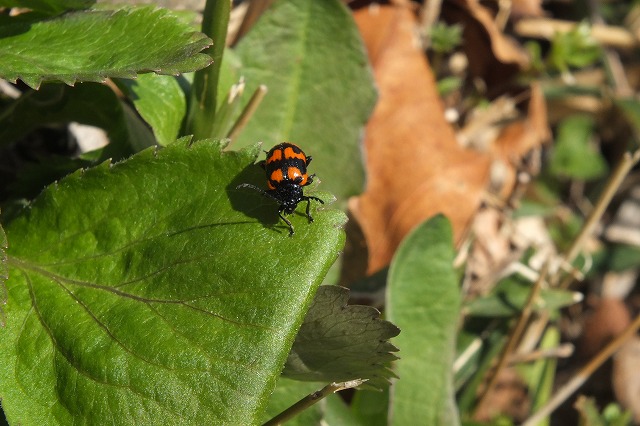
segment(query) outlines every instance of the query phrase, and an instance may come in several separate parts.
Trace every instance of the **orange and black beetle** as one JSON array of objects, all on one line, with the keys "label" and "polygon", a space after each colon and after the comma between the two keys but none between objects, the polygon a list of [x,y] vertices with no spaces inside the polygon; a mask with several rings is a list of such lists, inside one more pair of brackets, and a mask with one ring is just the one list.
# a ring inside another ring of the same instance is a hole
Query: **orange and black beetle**
[{"label": "orange and black beetle", "polygon": [[300,202],[307,200],[306,215],[310,223],[314,221],[309,211],[311,199],[324,204],[324,201],[316,197],[303,195],[303,187],[312,183],[314,175],[308,175],[307,168],[313,157],[307,155],[295,144],[284,142],[273,147],[266,155],[266,160],[260,162],[266,173],[268,189],[266,191],[251,184],[240,184],[237,189],[245,187],[253,189],[272,199],[276,200],[280,205],[278,211],[280,217],[289,227],[290,237],[295,233],[292,223],[282,214],[292,214]]}]

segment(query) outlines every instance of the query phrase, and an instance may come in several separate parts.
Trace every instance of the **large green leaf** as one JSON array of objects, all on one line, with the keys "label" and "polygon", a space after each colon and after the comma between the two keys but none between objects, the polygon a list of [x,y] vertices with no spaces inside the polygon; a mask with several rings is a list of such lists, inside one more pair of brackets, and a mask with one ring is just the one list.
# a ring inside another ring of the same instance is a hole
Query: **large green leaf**
[{"label": "large green leaf", "polygon": [[454,397],[452,368],[455,355],[455,340],[460,304],[458,284],[453,266],[454,255],[451,226],[443,216],[436,216],[413,230],[400,245],[391,263],[387,293],[387,318],[404,331],[394,340],[401,353],[401,359],[397,362],[395,370],[399,377],[391,386],[391,424],[398,425],[414,424],[417,418],[424,425],[455,425],[459,423]]},{"label": "large green leaf", "polygon": [[315,223],[309,225],[303,213],[290,216],[297,232],[293,238],[279,221],[276,205],[259,194],[235,189],[239,183],[264,180],[263,171],[254,163],[259,149],[239,152],[222,152],[218,143],[203,141],[188,146],[183,140],[158,151],[149,149],[113,166],[108,163],[71,175],[45,190],[23,213],[7,225],[9,277],[5,327],[0,329],[0,397],[9,422],[22,425],[81,424],[253,424],[259,417],[283,365],[314,292],[343,244],[344,213],[328,209],[314,212]]},{"label": "large green leaf", "polygon": [[139,75],[136,79],[125,79],[117,81],[119,87],[123,89],[140,115],[151,127],[158,143],[162,145],[166,145],[174,141],[178,136],[186,111],[186,101],[184,92],[175,77],[159,75],[151,73]]},{"label": "large green leaf", "polygon": [[379,389],[386,387],[393,374],[388,368],[389,363],[398,358],[392,353],[398,350],[387,340],[398,335],[400,331],[396,326],[379,318],[379,311],[369,306],[347,305],[350,290],[337,286],[321,286],[318,291],[299,331],[283,371],[285,377],[309,381],[340,382],[358,379],[367,379],[363,386]]},{"label": "large green leaf", "polygon": [[283,141],[298,143],[314,159],[313,166],[320,179],[327,180],[326,185],[341,201],[362,190],[363,178],[359,140],[363,126],[374,105],[375,95],[372,77],[358,31],[349,12],[339,0],[310,1],[306,0],[279,0],[267,11],[236,48],[243,64],[242,74],[247,80],[247,93],[252,93],[260,83],[269,86],[267,95],[237,142],[242,146],[262,141],[269,147]]},{"label": "large green leaf", "polygon": [[79,81],[102,81],[108,77],[132,78],[138,73],[148,71],[164,74],[174,74],[196,70],[207,66],[211,61],[209,55],[197,53],[212,43],[205,35],[193,31],[189,25],[181,21],[166,10],[148,7],[107,11],[81,11],[64,14],[47,20],[28,19],[20,16],[0,21],[0,77],[12,81],[19,79],[35,89],[44,81],[53,80],[73,84]]}]

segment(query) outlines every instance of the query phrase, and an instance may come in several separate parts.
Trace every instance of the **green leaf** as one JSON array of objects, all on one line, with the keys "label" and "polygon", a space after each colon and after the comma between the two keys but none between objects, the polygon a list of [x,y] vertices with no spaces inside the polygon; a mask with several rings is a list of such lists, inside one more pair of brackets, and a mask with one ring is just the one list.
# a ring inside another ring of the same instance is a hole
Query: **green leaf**
[{"label": "green leaf", "polygon": [[[519,367],[519,371],[526,373],[521,375],[526,377],[528,388],[531,393],[532,408],[531,412],[538,412],[552,397],[556,376],[557,366],[558,362],[557,358],[552,357],[550,358],[542,358],[529,365],[526,364]],[[560,343],[560,333],[557,327],[551,325],[545,332],[540,343],[540,349],[543,350],[557,348]],[[549,426],[549,421],[547,420],[537,424],[540,426]]]},{"label": "green leaf", "polygon": [[[309,394],[314,392],[322,388],[324,384],[316,382],[302,382],[280,377],[274,390],[270,397],[269,402],[261,417],[260,424],[265,423]],[[315,404],[287,422],[287,426],[295,426],[320,425],[323,418],[321,404]]]},{"label": "green leaf", "polygon": [[386,388],[381,391],[375,391],[363,389],[357,390],[351,402],[351,410],[354,415],[363,425],[372,426],[386,426],[387,422],[389,401],[389,388]]},{"label": "green leaf", "polygon": [[136,79],[125,79],[115,81],[132,102],[136,110],[151,127],[157,141],[161,145],[167,145],[177,139],[186,111],[186,99],[183,91],[175,77],[158,75],[152,73],[139,75]]},{"label": "green leaf", "polygon": [[636,148],[640,140],[640,103],[637,99],[633,98],[626,98],[624,99],[614,99],[615,104],[622,112],[631,126],[634,132],[635,136],[635,142]]},{"label": "green leaf", "polygon": [[580,115],[575,115],[565,119],[560,123],[553,154],[550,163],[550,169],[553,174],[576,179],[591,180],[604,176],[608,171],[607,163],[599,152],[592,145],[592,139],[594,128],[593,120],[589,117]]},{"label": "green leaf", "polygon": [[459,394],[457,399],[458,407],[461,417],[466,418],[471,418],[476,405],[478,396],[478,390],[485,382],[491,368],[495,366],[496,360],[504,346],[507,340],[508,329],[505,322],[497,322],[488,327],[478,327],[477,322],[472,320],[469,324],[465,324],[466,328],[474,330],[461,331],[461,334],[474,335],[481,343],[481,347],[478,351],[479,357],[474,357],[466,362],[474,365],[468,366],[464,365],[463,368],[467,368],[471,367],[473,371],[471,375],[467,374],[467,383],[460,388]]},{"label": "green leaf", "polygon": [[592,37],[590,25],[586,22],[582,22],[570,31],[556,33],[552,42],[551,51],[549,56],[549,60],[552,66],[561,71],[567,72],[570,67],[584,68],[596,62],[602,56],[602,51],[597,41]]},{"label": "green leaf", "polygon": [[103,128],[107,133],[110,143],[105,149],[104,158],[113,158],[120,159],[153,145],[155,140],[147,128],[126,105],[122,103],[111,89],[104,85],[93,83],[83,83],[72,87],[56,84],[45,85],[39,91],[29,91],[18,99],[0,117],[0,142],[9,143],[23,137],[32,131],[42,126],[54,124],[66,124],[72,121]]},{"label": "green leaf", "polygon": [[323,425],[332,426],[368,426],[368,424],[362,423],[351,411],[349,405],[337,394],[332,394],[326,398],[326,402],[323,407],[324,411],[324,421]]},{"label": "green leaf", "polygon": [[247,81],[246,93],[252,94],[260,83],[268,86],[268,93],[236,143],[243,147],[262,140],[269,147],[283,141],[289,141],[300,145],[306,153],[313,156],[313,170],[321,180],[327,180],[326,187],[342,201],[362,190],[363,173],[359,141],[363,126],[374,106],[375,96],[373,81],[359,34],[350,13],[339,0],[310,1],[306,0],[280,0],[275,2],[237,46],[237,52],[243,63],[242,73]]},{"label": "green leaf", "polygon": [[310,225],[302,213],[290,216],[298,232],[289,238],[286,226],[280,225],[275,203],[235,188],[240,183],[264,178],[262,169],[254,164],[259,148],[238,152],[222,152],[220,144],[202,140],[190,146],[182,140],[158,151],[149,149],[115,165],[106,164],[73,174],[45,190],[20,216],[6,225],[9,271],[6,327],[0,329],[0,398],[10,424],[254,424],[265,406],[317,287],[344,243],[344,213],[328,209],[314,212],[315,222]]},{"label": "green leaf", "polygon": [[605,259],[601,260],[604,264],[601,270],[620,272],[631,269],[636,269],[640,264],[640,247],[623,244],[614,244],[609,246],[605,252],[600,255]]},{"label": "green leaf", "polygon": [[89,7],[95,3],[95,0],[0,0],[0,7],[16,7],[38,11],[50,14],[56,14],[71,10],[84,9]]},{"label": "green leaf", "polygon": [[[499,282],[488,295],[479,297],[467,303],[463,309],[467,315],[486,317],[499,317],[512,316],[518,314],[524,306],[528,298],[531,291],[531,283],[517,277],[509,277]],[[560,289],[545,289],[540,292],[537,302],[532,306],[536,310],[543,310],[552,311],[575,304],[581,300],[581,296],[579,293]]]},{"label": "green leaf", "polygon": [[430,28],[429,32],[431,47],[436,53],[446,53],[451,52],[462,43],[462,34],[463,28],[461,24],[448,25],[444,22],[438,21]]},{"label": "green leaf", "polygon": [[206,66],[212,61],[209,56],[198,52],[211,44],[211,40],[201,33],[193,32],[190,26],[182,22],[166,10],[149,7],[142,7],[108,11],[84,11],[68,13],[57,17],[41,21],[33,19],[29,22],[19,18],[6,20],[0,29],[0,77],[12,81],[19,79],[35,89],[44,81],[60,81],[72,85],[79,81],[99,82],[109,77],[133,78],[138,73],[151,71],[162,74],[173,74],[192,71]]},{"label": "green leaf", "polygon": [[452,368],[455,352],[455,344],[460,302],[458,283],[453,266],[454,253],[451,226],[444,216],[439,215],[419,225],[403,240],[390,265],[387,293],[387,318],[404,331],[394,340],[400,351],[401,358],[396,364],[395,371],[400,378],[391,385],[390,400],[391,425],[409,425],[420,419],[421,424],[436,425],[455,425],[459,423],[454,397]]},{"label": "green leaf", "polygon": [[357,379],[369,379],[362,387],[369,387],[381,389],[387,386],[389,378],[393,376],[387,365],[398,357],[390,353],[398,350],[387,340],[398,335],[400,330],[392,324],[379,318],[379,312],[371,306],[347,305],[350,290],[337,286],[320,286],[313,302],[297,335],[283,372],[284,377],[308,381],[339,382]]},{"label": "green leaf", "polygon": [[7,242],[6,235],[2,226],[0,226],[0,329],[5,326],[5,316],[4,305],[6,304],[8,296],[6,285],[6,282],[8,278],[8,270],[6,250],[7,250]]}]

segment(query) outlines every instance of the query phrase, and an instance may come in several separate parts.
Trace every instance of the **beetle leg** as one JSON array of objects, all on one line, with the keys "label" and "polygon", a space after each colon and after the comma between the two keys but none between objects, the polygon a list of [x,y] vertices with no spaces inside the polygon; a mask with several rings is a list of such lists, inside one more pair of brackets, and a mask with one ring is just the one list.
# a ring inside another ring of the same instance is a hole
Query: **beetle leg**
[{"label": "beetle leg", "polygon": [[295,232],[292,223],[283,215],[282,210],[279,210],[279,215],[282,220],[289,226],[289,235],[290,237],[294,235]]},{"label": "beetle leg", "polygon": [[310,223],[314,221],[313,217],[310,214],[310,201],[313,200],[319,201],[322,204],[324,204],[324,201],[316,197],[312,196],[304,196],[303,199],[307,201],[306,211],[306,215]]}]

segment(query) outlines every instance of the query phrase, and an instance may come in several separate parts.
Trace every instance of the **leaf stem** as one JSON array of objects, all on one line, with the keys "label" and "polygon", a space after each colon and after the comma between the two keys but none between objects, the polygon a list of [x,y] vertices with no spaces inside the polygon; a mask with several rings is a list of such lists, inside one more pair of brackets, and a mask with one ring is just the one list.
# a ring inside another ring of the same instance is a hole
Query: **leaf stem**
[{"label": "leaf stem", "polygon": [[216,112],[218,83],[222,59],[224,51],[231,6],[231,0],[207,0],[203,14],[202,32],[214,40],[214,44],[203,52],[212,56],[214,62],[208,67],[200,70],[195,73],[190,95],[189,111],[185,133],[194,135],[194,140],[206,139],[213,136],[213,125]]},{"label": "leaf stem", "polygon": [[265,426],[273,426],[280,425],[289,420],[303,411],[330,395],[339,391],[359,386],[368,380],[366,379],[356,379],[351,381],[341,382],[335,382],[331,383],[320,390],[310,394],[300,400],[262,425]]}]

